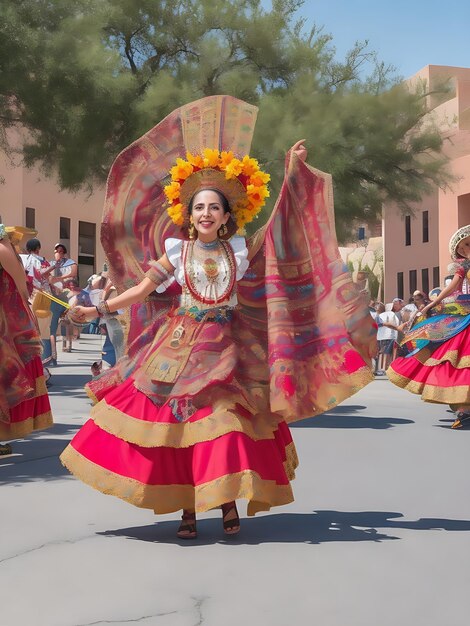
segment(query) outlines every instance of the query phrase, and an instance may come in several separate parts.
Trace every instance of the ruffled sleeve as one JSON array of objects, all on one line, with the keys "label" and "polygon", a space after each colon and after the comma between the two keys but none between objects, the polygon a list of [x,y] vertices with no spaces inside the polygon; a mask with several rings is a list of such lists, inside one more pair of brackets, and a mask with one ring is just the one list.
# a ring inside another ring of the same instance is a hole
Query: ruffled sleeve
[{"label": "ruffled sleeve", "polygon": [[174,238],[169,238],[164,241],[165,252],[168,258],[168,259],[175,269],[172,276],[159,285],[155,290],[158,293],[162,293],[166,291],[175,280],[178,280],[178,275],[180,271],[181,261],[181,256],[182,240]]},{"label": "ruffled sleeve", "polygon": [[5,237],[7,233],[6,234],[6,229],[4,225],[0,223],[0,240],[1,240]]},{"label": "ruffled sleeve", "polygon": [[244,237],[238,236],[234,236],[230,241],[231,246],[234,252],[235,259],[237,268],[236,275],[236,280],[238,281],[242,279],[245,273],[249,266],[248,255],[248,249]]},{"label": "ruffled sleeve", "polygon": [[183,241],[179,239],[173,238],[167,238],[164,243],[165,251],[168,259],[175,269],[177,271],[181,263],[181,253],[182,245]]}]

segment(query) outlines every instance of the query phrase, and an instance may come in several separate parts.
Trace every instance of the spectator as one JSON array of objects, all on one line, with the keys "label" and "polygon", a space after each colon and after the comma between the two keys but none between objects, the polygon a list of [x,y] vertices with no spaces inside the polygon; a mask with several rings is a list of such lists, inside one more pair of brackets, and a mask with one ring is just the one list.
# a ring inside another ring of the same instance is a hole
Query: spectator
[{"label": "spectator", "polygon": [[[63,244],[57,243],[54,248],[54,260],[51,261],[51,265],[54,265],[53,275],[49,279],[54,295],[59,299],[65,302],[68,302],[67,294],[64,290],[64,286],[63,282],[64,278],[76,278],[78,274],[78,268],[76,262],[67,257],[67,247]],[[50,330],[51,357],[50,364],[54,366],[57,365],[56,337],[58,329],[60,316],[67,310],[58,303],[52,302],[51,307],[52,316]]]}]

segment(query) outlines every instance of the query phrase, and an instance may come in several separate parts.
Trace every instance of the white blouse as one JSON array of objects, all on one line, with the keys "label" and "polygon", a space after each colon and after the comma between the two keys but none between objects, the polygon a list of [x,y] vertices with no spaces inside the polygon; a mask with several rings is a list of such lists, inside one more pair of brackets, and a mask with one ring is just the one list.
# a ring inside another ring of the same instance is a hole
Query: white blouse
[{"label": "white blouse", "polygon": [[[182,252],[183,240],[170,238],[165,241],[165,251],[170,262],[175,269],[172,277],[160,285],[156,289],[156,293],[162,293],[175,281],[183,287],[185,284],[185,274],[182,257]],[[249,266],[248,255],[248,251],[245,239],[239,236],[235,236],[228,240],[233,250],[236,264],[236,281],[241,280]],[[221,294],[225,292],[228,286],[230,279],[230,274],[225,267],[221,267],[216,279],[212,281],[211,289],[216,289],[217,293]],[[203,294],[209,285],[206,274],[197,258],[193,258],[195,274],[197,278],[198,290]],[[237,301],[235,289],[229,300],[222,302],[224,306],[236,307]],[[187,307],[191,306],[195,303],[191,300],[186,303],[187,294],[183,291],[180,306]],[[215,305],[204,305],[202,302],[198,304],[198,308],[208,308]],[[223,263],[222,255],[219,262]]]}]

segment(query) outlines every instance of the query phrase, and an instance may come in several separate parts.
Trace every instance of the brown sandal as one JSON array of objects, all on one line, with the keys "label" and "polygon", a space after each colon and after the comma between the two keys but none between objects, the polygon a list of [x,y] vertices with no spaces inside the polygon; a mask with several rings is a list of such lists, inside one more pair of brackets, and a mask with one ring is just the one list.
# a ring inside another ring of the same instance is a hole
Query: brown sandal
[{"label": "brown sandal", "polygon": [[183,539],[197,539],[196,518],[196,513],[183,510],[182,519],[181,523],[177,532],[178,538]]},{"label": "brown sandal", "polygon": [[[224,533],[228,535],[233,535],[237,534],[240,530],[240,520],[237,509],[235,500],[231,502],[221,505],[223,517],[223,525]],[[235,512],[235,516],[234,516],[229,519],[226,518],[232,511]]]},{"label": "brown sandal", "polygon": [[10,444],[6,443],[7,444],[0,444],[0,456],[12,455],[12,448]]}]

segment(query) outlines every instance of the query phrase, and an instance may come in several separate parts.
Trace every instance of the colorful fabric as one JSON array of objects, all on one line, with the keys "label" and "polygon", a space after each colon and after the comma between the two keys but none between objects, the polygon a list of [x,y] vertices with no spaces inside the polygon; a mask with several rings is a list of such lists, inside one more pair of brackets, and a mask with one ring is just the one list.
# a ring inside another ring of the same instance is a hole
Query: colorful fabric
[{"label": "colorful fabric", "polygon": [[[88,385],[88,392],[97,402],[87,423],[61,457],[67,467],[90,485],[161,513],[194,506],[199,512],[243,496],[249,500],[248,514],[292,501],[290,483],[298,460],[286,423],[312,416],[338,404],[373,379],[369,364],[375,349],[375,327],[367,308],[339,257],[334,231],[331,178],[288,154],[284,186],[269,222],[248,241],[250,264],[237,284],[237,307],[207,306],[201,294],[191,292],[199,307],[179,307],[181,286],[174,281],[163,293],[154,292],[145,303],[132,307],[128,320],[127,354],[116,366]],[[140,281],[151,264],[165,249],[165,241],[178,235],[166,212],[162,186],[171,162],[188,151],[200,153],[203,147],[231,149],[238,155],[248,154],[256,109],[231,97],[215,96],[180,108],[118,156],[108,179],[102,238],[114,283],[120,292]],[[185,250],[182,245],[183,291],[189,289]],[[228,284],[238,268],[226,266]]]},{"label": "colorful fabric", "polygon": [[402,388],[419,395],[424,401],[448,404],[458,407],[470,405],[470,327],[467,326],[459,333],[437,346],[432,350],[425,349],[414,356],[394,359],[387,371],[390,381]]},{"label": "colorful fabric", "polygon": [[[454,405],[459,408],[470,405],[470,297],[459,289],[431,309],[428,317],[420,318],[404,336],[402,343],[408,351],[407,356],[394,359],[387,372],[391,381],[398,386],[418,395],[425,401]],[[458,263],[454,270],[465,284],[469,265],[466,260]]]},{"label": "colorful fabric", "polygon": [[406,334],[401,343],[407,347],[410,356],[414,355],[425,348],[432,349],[433,346],[444,342],[461,332],[470,324],[470,299],[464,299],[445,303],[441,303],[432,308],[430,312],[430,316],[419,321]]},{"label": "colorful fabric", "polygon": [[34,430],[46,428],[52,424],[52,420],[40,357],[42,348],[34,317],[18,291],[11,276],[0,265],[0,439],[6,440],[24,436]]}]

